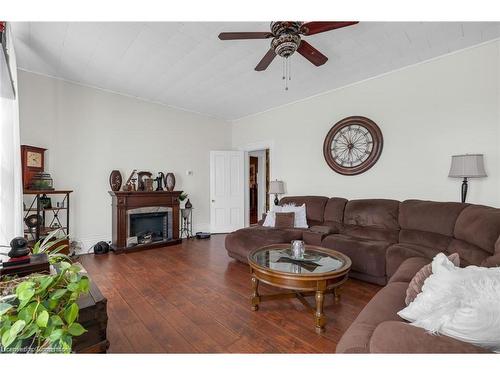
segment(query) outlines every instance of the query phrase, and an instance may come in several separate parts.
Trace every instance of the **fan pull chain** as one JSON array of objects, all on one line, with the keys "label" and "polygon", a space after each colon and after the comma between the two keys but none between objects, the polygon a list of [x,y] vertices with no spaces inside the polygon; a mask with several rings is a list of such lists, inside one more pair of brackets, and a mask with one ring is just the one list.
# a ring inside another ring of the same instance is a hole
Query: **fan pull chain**
[{"label": "fan pull chain", "polygon": [[282,62],[282,79],[284,80],[286,79],[285,74],[285,60],[283,57]]},{"label": "fan pull chain", "polygon": [[288,58],[289,57],[285,58],[285,91],[288,91],[288,87],[289,73],[289,62]]}]

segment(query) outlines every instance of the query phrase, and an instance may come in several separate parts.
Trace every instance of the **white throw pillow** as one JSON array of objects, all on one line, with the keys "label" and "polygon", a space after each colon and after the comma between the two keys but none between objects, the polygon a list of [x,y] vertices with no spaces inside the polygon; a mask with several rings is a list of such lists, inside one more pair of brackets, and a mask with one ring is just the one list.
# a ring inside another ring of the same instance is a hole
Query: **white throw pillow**
[{"label": "white throw pillow", "polygon": [[302,206],[297,206],[293,204],[286,204],[282,206],[281,207],[281,211],[279,212],[294,212],[295,214],[294,225],[295,228],[308,228],[307,220],[306,215],[306,208],[305,204],[301,205]]},{"label": "white throw pillow", "polygon": [[275,227],[275,218],[276,220],[275,212],[281,212],[285,213],[288,212],[295,212],[294,221],[294,228],[308,228],[307,220],[306,215],[306,207],[304,203],[302,206],[297,206],[293,204],[286,204],[282,206],[274,206],[266,215],[263,225],[265,227]]},{"label": "white throw pillow", "polygon": [[272,209],[267,212],[266,217],[263,224],[264,227],[275,227],[275,213],[277,212],[281,212],[281,206],[274,206]]},{"label": "white throw pillow", "polygon": [[438,253],[432,263],[433,274],[426,279],[422,288],[422,292],[418,294],[414,301],[397,314],[404,319],[410,321],[412,325],[423,328],[433,333],[438,333],[500,353],[500,267],[490,268],[471,266],[464,268],[455,267],[444,254]]}]

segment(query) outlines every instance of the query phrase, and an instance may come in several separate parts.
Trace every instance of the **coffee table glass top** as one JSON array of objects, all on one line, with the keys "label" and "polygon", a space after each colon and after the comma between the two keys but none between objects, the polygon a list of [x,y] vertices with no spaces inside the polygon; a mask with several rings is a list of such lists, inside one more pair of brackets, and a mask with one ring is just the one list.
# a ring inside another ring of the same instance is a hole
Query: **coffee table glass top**
[{"label": "coffee table glass top", "polygon": [[333,272],[343,267],[345,263],[343,259],[338,258],[333,255],[306,247],[304,259],[298,260],[292,258],[292,254],[290,249],[277,247],[276,248],[270,247],[258,250],[251,254],[250,259],[258,265],[276,271],[297,274],[317,274]]}]

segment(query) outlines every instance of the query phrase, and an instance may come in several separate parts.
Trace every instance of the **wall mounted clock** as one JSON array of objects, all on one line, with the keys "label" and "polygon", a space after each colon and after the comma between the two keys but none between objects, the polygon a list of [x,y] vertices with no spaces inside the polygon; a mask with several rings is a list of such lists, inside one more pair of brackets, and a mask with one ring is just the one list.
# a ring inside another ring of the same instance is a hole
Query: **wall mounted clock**
[{"label": "wall mounted clock", "polygon": [[375,122],[365,117],[359,116],[351,116],[341,120],[334,125],[327,134],[323,146],[323,151],[326,162],[335,172],[345,175],[356,175],[365,172],[375,164],[379,158],[383,147],[383,137],[380,129]]}]

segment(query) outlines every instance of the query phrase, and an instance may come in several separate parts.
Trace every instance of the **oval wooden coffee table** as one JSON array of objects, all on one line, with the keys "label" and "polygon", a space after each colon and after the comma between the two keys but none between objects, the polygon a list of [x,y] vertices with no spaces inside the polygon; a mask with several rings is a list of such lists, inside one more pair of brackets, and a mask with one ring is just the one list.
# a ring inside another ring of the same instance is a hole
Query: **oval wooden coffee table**
[{"label": "oval wooden coffee table", "polygon": [[[290,244],[277,244],[262,247],[253,251],[247,256],[251,270],[252,293],[251,300],[252,311],[258,310],[259,305],[262,301],[289,298],[297,298],[314,313],[315,327],[317,333],[324,331],[325,319],[323,311],[324,295],[328,293],[333,293],[337,302],[339,298],[338,288],[347,280],[351,265],[351,259],[340,252],[317,246],[305,245],[305,260],[295,260],[291,258]],[[259,281],[277,287],[292,291],[290,292],[268,295],[260,295],[258,291]],[[312,307],[304,297],[315,295],[316,306]]]}]

